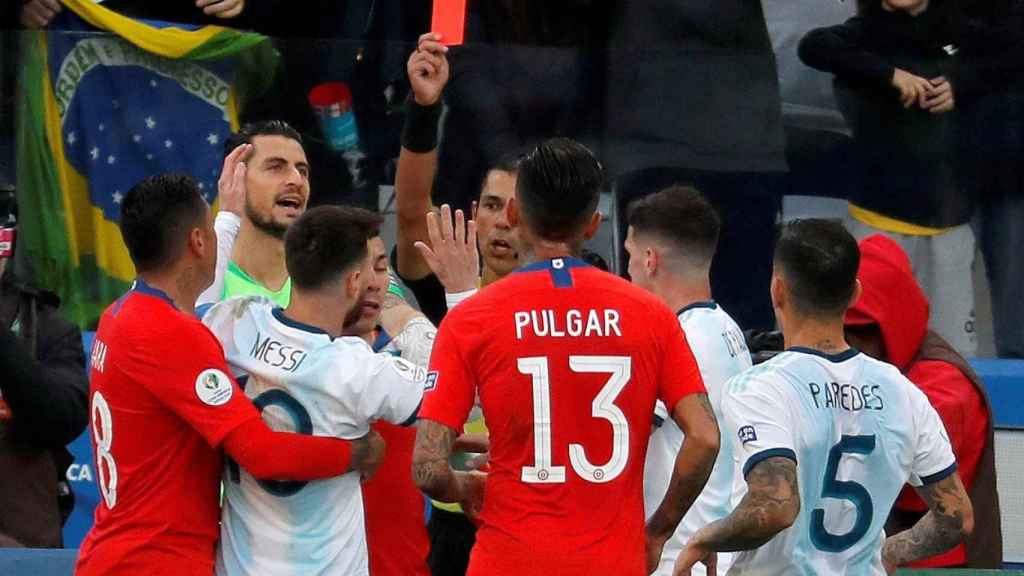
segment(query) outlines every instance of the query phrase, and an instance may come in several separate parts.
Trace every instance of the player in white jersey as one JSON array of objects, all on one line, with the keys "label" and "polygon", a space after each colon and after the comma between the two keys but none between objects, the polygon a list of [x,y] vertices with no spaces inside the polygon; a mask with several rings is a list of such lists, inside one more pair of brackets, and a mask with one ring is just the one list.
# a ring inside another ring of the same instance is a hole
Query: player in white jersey
[{"label": "player in white jersey", "polygon": [[[716,551],[738,551],[729,574],[747,575],[886,574],[898,566],[951,548],[973,529],[973,510],[956,470],[956,463],[942,423],[922,392],[890,365],[872,359],[848,346],[843,337],[843,315],[861,291],[856,278],[860,255],[855,241],[838,223],[822,220],[798,220],[784,227],[776,248],[771,298],[785,336],[787,351],[729,381],[723,404],[723,441],[732,443],[736,466],[735,508],[730,515],[699,530],[677,561],[675,574],[687,574],[694,563],[712,557]],[[930,512],[910,530],[886,540],[882,528],[902,485],[909,481],[929,504]]]},{"label": "player in white jersey", "polygon": [[[699,192],[689,187],[674,186],[639,200],[631,205],[628,218],[629,226],[625,247],[630,256],[629,273],[633,283],[651,291],[674,310],[678,310],[678,317],[699,367],[716,418],[720,423],[724,385],[732,377],[751,367],[751,360],[741,330],[727,313],[711,299],[710,267],[717,245],[720,222],[712,206]],[[685,546],[688,539],[700,528],[727,515],[731,510],[734,469],[731,448],[728,442],[723,442],[707,484],[664,547],[655,575],[670,576],[675,559]],[[677,455],[685,437],[659,401],[655,413],[656,428],[649,439],[644,475],[645,510],[648,518],[654,513],[666,494]],[[730,554],[719,554],[718,571],[723,574],[731,563]],[[703,575],[703,566],[699,565],[693,572]]]},{"label": "player in white jersey", "polygon": [[[204,321],[222,342],[228,362],[246,393],[262,411],[264,419],[275,429],[350,439],[368,435],[370,422],[379,419],[396,424],[412,424],[422,398],[425,370],[389,354],[375,354],[362,338],[342,337],[343,327],[363,312],[361,302],[374,273],[368,258],[368,241],[380,223],[380,217],[360,209],[333,207],[311,209],[290,227],[285,240],[286,263],[293,285],[292,300],[285,310],[262,297],[245,297],[218,303],[205,314]],[[357,473],[317,482],[260,482],[229,462],[225,479],[225,501],[216,567],[218,575],[265,574],[340,574],[363,576],[369,573],[360,477]]]}]

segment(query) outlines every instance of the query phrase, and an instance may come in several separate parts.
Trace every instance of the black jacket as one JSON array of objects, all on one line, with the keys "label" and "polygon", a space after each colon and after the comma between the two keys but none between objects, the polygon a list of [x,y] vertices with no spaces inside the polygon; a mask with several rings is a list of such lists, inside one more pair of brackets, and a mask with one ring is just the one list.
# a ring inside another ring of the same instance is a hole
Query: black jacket
[{"label": "black jacket", "polygon": [[835,89],[839,107],[854,133],[856,157],[861,178],[849,200],[856,205],[899,220],[923,226],[942,228],[966,223],[971,216],[971,203],[960,181],[958,120],[959,110],[937,115],[916,107],[902,108],[897,90],[890,85],[896,67],[927,79],[943,76],[949,79],[956,93],[957,56],[961,50],[957,19],[952,5],[935,0],[928,10],[914,18],[903,12],[871,10],[840,25],[811,30],[802,40],[799,47],[800,58],[811,67],[836,74]]},{"label": "black jacket", "polygon": [[29,547],[60,547],[62,522],[58,502],[58,482],[62,480],[72,458],[64,447],[81,434],[88,421],[88,383],[85,371],[85,358],[79,328],[59,316],[57,296],[13,282],[9,274],[0,280],[0,391],[13,416],[8,421],[0,421],[0,534]]}]

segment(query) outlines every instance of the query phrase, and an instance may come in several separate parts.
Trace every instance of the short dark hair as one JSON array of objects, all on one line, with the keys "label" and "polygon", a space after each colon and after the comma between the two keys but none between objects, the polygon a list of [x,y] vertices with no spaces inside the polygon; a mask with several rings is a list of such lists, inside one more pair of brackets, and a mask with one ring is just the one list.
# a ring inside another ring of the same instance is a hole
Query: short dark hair
[{"label": "short dark hair", "polygon": [[239,131],[231,134],[225,141],[223,153],[225,158],[241,144],[252,144],[255,137],[262,136],[280,136],[297,141],[302,146],[305,146],[299,132],[286,122],[281,120],[270,120],[244,124]]},{"label": "short dark hair", "polygon": [[721,226],[719,216],[709,201],[697,190],[690,186],[675,185],[640,199],[629,206],[628,222],[636,234],[651,235],[671,243],[687,260],[700,267],[709,266],[716,251]]},{"label": "short dark hair", "polygon": [[855,288],[860,259],[860,251],[855,239],[838,221],[822,219],[798,219],[782,226],[775,248],[774,261],[784,277],[795,307],[802,313],[812,316],[823,316],[843,313],[851,303]]},{"label": "short dark hair", "polygon": [[523,157],[519,164],[516,194],[524,222],[531,231],[540,238],[553,241],[570,241],[587,223],[597,207],[603,182],[603,169],[591,151],[580,143],[563,137],[544,141]]},{"label": "short dark hair", "polygon": [[121,202],[119,227],[124,241],[137,272],[146,272],[166,266],[179,258],[185,247],[188,232],[202,225],[208,208],[200,193],[197,182],[190,176],[182,174],[161,174],[146,178],[131,188]]},{"label": "short dark hair", "polygon": [[290,226],[285,236],[285,249],[286,267],[293,285],[301,289],[314,290],[336,280],[346,271],[368,256],[367,240],[378,235],[383,219],[379,214],[360,208],[348,206],[321,206],[309,210]]}]

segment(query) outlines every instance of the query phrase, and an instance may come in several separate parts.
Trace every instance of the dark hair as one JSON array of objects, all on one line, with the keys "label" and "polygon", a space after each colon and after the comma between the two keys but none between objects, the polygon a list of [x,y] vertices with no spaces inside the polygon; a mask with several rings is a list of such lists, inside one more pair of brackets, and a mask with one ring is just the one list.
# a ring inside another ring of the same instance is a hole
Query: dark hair
[{"label": "dark hair", "polygon": [[368,256],[367,240],[378,235],[383,219],[379,214],[360,208],[347,206],[321,206],[309,210],[290,226],[285,236],[285,249],[286,267],[294,286],[302,289],[315,290],[339,278],[343,272],[356,265]]},{"label": "dark hair", "polygon": [[558,138],[544,141],[520,160],[516,192],[524,222],[535,235],[542,239],[561,242],[573,239],[587,223],[596,209],[603,182],[603,169],[590,150],[581,144],[569,139]]},{"label": "dark hair", "polygon": [[234,149],[243,144],[252,144],[255,137],[262,136],[280,136],[294,140],[303,146],[303,141],[300,133],[287,123],[281,120],[271,120],[244,124],[238,132],[233,133],[225,140],[223,153],[226,158]]},{"label": "dark hair", "polygon": [[652,235],[669,242],[688,260],[701,267],[709,266],[715,253],[720,231],[720,220],[716,211],[707,199],[695,187],[675,185],[642,198],[632,203],[629,209],[628,222],[636,234]]},{"label": "dark hair", "polygon": [[191,176],[180,174],[161,174],[146,178],[131,188],[122,200],[120,211],[120,231],[131,258],[138,272],[145,272],[166,266],[179,258],[186,245],[186,237],[191,230],[202,225],[208,208],[200,193],[197,183]]},{"label": "dark hair", "polygon": [[854,293],[861,252],[855,239],[838,221],[821,219],[798,219],[782,226],[776,246],[774,257],[775,266],[780,268],[795,306],[802,313],[813,316],[840,314],[850,305]]}]

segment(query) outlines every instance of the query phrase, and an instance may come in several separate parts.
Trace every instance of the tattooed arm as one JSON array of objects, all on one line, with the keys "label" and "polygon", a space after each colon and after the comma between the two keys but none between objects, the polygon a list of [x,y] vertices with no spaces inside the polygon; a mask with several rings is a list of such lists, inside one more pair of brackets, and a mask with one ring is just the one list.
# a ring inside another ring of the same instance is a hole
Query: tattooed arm
[{"label": "tattooed arm", "polygon": [[482,509],[484,487],[486,474],[478,472],[456,472],[450,468],[449,459],[456,436],[455,432],[446,426],[430,420],[420,419],[417,422],[417,434],[412,463],[413,479],[419,489],[434,500],[459,503],[468,517],[473,521]]},{"label": "tattooed arm", "polygon": [[910,529],[886,539],[882,555],[887,571],[891,573],[897,567],[944,552],[957,545],[973,531],[973,509],[958,474],[954,473],[937,482],[916,488],[917,492],[928,505],[930,511]]},{"label": "tattooed arm", "polygon": [[773,537],[793,524],[799,513],[801,504],[798,490],[796,462],[786,457],[770,457],[756,464],[749,472],[746,478],[748,491],[736,509],[727,517],[712,523],[697,532],[680,555],[676,563],[674,574],[688,574],[689,568],[699,561],[704,561],[719,551],[735,551],[755,549],[770,541]]},{"label": "tattooed arm", "polygon": [[673,410],[673,417],[684,433],[684,440],[676,459],[673,472],[667,492],[658,508],[647,523],[648,545],[648,569],[656,567],[661,555],[662,548],[705,485],[714,465],[719,447],[719,430],[715,416],[706,394],[700,393],[684,397]]}]

